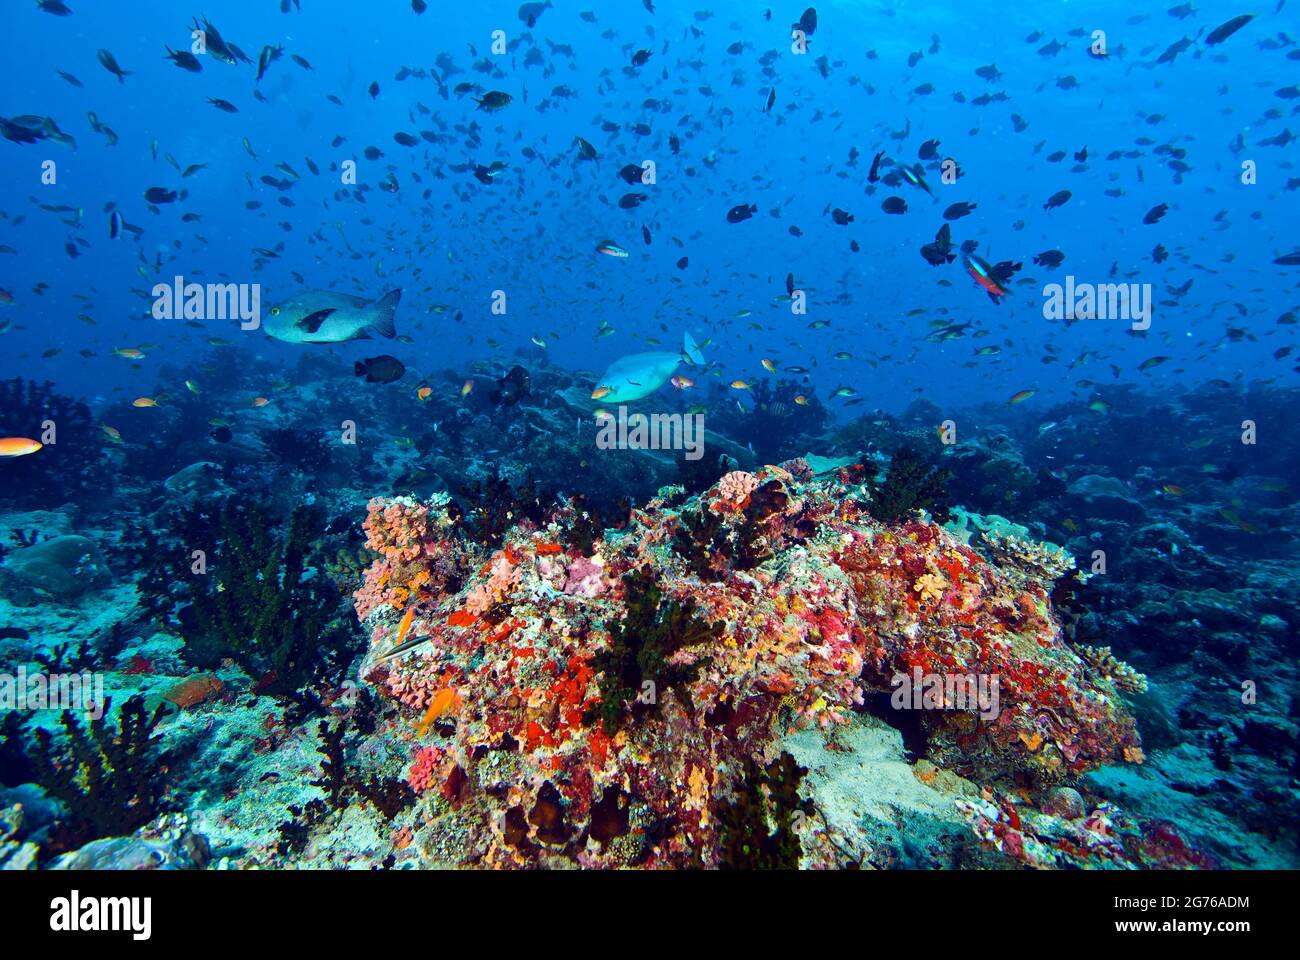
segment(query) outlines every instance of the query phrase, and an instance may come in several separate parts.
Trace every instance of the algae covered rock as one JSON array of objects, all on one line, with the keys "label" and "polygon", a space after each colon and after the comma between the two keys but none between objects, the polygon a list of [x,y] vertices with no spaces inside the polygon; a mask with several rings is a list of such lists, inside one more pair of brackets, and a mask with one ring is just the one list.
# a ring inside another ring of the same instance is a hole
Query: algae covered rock
[{"label": "algae covered rock", "polygon": [[74,601],[87,592],[112,584],[113,578],[103,554],[93,541],[80,535],[66,535],[45,540],[10,554],[4,567],[0,569],[0,583],[11,602],[19,606],[33,606],[45,599],[63,602]]}]

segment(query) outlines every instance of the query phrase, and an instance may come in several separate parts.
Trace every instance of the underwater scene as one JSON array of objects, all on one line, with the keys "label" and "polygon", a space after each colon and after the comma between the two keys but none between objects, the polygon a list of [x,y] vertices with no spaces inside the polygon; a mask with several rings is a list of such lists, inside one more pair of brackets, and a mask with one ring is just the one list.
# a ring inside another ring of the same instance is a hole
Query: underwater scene
[{"label": "underwater scene", "polygon": [[343,2],[339,0],[7,0],[0,108],[0,866],[7,870],[1274,870],[1300,867],[1300,365],[1300,132],[1300,12],[1288,0],[1117,2],[610,0]]}]

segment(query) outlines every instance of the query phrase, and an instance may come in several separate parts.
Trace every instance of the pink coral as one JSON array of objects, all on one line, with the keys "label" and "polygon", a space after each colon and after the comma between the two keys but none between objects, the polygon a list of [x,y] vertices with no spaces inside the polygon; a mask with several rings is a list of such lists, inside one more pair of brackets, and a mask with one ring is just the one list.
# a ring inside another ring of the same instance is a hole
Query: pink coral
[{"label": "pink coral", "polygon": [[443,757],[444,751],[438,747],[430,745],[420,749],[415,752],[408,778],[411,787],[418,793],[423,793],[433,785],[438,777],[439,767]]},{"label": "pink coral", "polygon": [[588,598],[593,598],[602,594],[606,589],[603,560],[597,555],[590,558],[578,558],[568,568],[564,591],[567,594]]},{"label": "pink coral", "polygon": [[717,489],[719,500],[728,507],[735,510],[743,509],[752,493],[758,486],[758,479],[753,474],[743,471],[732,471],[721,478],[717,485]]},{"label": "pink coral", "polygon": [[399,498],[389,500],[373,499],[368,506],[369,513],[363,527],[367,535],[366,546],[393,561],[410,561],[420,556],[424,544],[429,536],[429,506]]},{"label": "pink coral", "polygon": [[421,661],[417,667],[388,671],[385,682],[390,695],[404,705],[418,712],[424,711],[432,701],[437,691],[443,687],[442,677],[434,661],[427,659]]},{"label": "pink coral", "polygon": [[511,561],[504,551],[496,554],[491,563],[489,579],[480,584],[470,593],[465,605],[465,610],[472,614],[481,615],[510,594],[520,584],[521,572],[518,566]]}]

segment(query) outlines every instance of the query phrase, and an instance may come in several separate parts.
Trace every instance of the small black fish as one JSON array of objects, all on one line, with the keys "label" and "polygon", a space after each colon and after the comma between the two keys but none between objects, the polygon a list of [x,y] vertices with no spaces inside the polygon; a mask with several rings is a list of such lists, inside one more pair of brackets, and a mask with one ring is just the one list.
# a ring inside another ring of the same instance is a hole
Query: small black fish
[{"label": "small black fish", "polygon": [[854,216],[846,211],[836,207],[832,212],[832,219],[837,225],[846,226],[854,221]]},{"label": "small black fish", "polygon": [[162,187],[151,187],[145,191],[144,196],[149,203],[156,204],[170,203],[175,201],[179,195],[175,192]]},{"label": "small black fish", "polygon": [[1254,14],[1242,14],[1222,24],[1210,33],[1206,39],[1206,45],[1215,45],[1223,42],[1245,26],[1254,18]]},{"label": "small black fish", "polygon": [[372,100],[377,98],[380,92],[380,87],[377,81],[372,81],[368,88],[368,92],[372,99]]},{"label": "small black fish", "polygon": [[1071,191],[1063,190],[1052,195],[1044,205],[1044,209],[1048,210],[1061,207],[1071,199],[1072,195]]},{"label": "small black fish", "polygon": [[629,193],[622,196],[618,202],[618,206],[623,209],[634,209],[649,198],[643,193]]},{"label": "small black fish", "polygon": [[1033,262],[1048,269],[1054,269],[1062,263],[1065,257],[1064,253],[1058,250],[1048,250],[1033,257]]},{"label": "small black fish", "polygon": [[530,376],[527,370],[520,366],[515,366],[503,377],[497,381],[497,388],[491,396],[491,402],[499,406],[512,407],[524,398],[530,395]]},{"label": "small black fish", "polygon": [[112,53],[104,48],[97,51],[97,57],[106,70],[116,76],[120,83],[125,83],[125,77],[131,74],[121,69]]},{"label": "small black fish", "polygon": [[643,223],[642,228],[642,233],[644,241],[647,246],[651,245],[652,241],[651,231]]},{"label": "small black fish", "polygon": [[944,211],[943,218],[948,221],[954,221],[969,215],[978,205],[973,203],[965,202],[959,202],[951,205]]},{"label": "small black fish", "polygon": [[652,57],[652,52],[646,49],[639,49],[633,53],[631,60],[632,66],[643,66]]},{"label": "small black fish", "polygon": [[879,169],[881,162],[886,154],[882,151],[875,154],[869,173],[868,178],[869,183],[877,183],[881,178],[879,174]]},{"label": "small black fish", "polygon": [[482,98],[474,98],[478,106],[477,110],[483,110],[489,112],[495,112],[509,105],[513,99],[511,95],[501,91],[487,91]]},{"label": "small black fish", "polygon": [[575,143],[578,147],[579,151],[579,160],[598,161],[599,157],[595,147],[591,143],[580,136],[575,136]]},{"label": "small black fish", "polygon": [[1169,209],[1167,204],[1162,203],[1150,209],[1144,217],[1142,222],[1146,225],[1152,225],[1159,222],[1165,215]]},{"label": "small black fish", "polygon": [[531,2],[521,5],[518,11],[519,19],[525,23],[530,29],[534,27],[538,19],[544,11],[552,7],[552,0],[545,0],[545,2]]},{"label": "small black fish", "polygon": [[223,112],[232,113],[239,113],[238,108],[228,101],[218,98],[208,98],[208,102]]},{"label": "small black fish", "polygon": [[725,217],[731,224],[737,224],[745,221],[749,219],[758,211],[757,205],[741,204],[730,209]]},{"label": "small black fish", "polygon": [[283,52],[283,46],[277,46],[265,45],[259,56],[257,73],[255,82],[260,82],[268,70],[270,65],[281,57]]},{"label": "small black fish", "polygon": [[229,427],[225,426],[219,426],[212,430],[209,435],[215,442],[224,444],[229,442],[233,439],[233,434]]},{"label": "small black fish", "polygon": [[940,141],[936,139],[925,141],[920,148],[918,153],[919,159],[924,160],[937,158]]},{"label": "small black fish", "polygon": [[948,223],[944,223],[937,233],[934,242],[923,246],[920,251],[923,258],[933,266],[942,266],[953,261],[956,255],[951,252],[951,229]]},{"label": "small black fish", "polygon": [[202,68],[201,64],[195,56],[188,51],[175,51],[166,45],[167,56],[163,59],[170,59],[174,64],[182,69],[195,73],[201,72]]},{"label": "small black fish", "polygon": [[818,25],[818,15],[815,7],[809,7],[804,12],[798,22],[792,24],[792,30],[795,29],[801,30],[804,34],[810,37],[815,33]]},{"label": "small black fish", "polygon": [[390,383],[401,379],[405,373],[405,368],[401,361],[389,355],[378,356],[354,362],[354,372],[356,376],[364,376],[367,383]]},{"label": "small black fish", "polygon": [[886,214],[897,215],[905,214],[909,207],[903,198],[896,196],[889,196],[882,204],[882,209]]}]

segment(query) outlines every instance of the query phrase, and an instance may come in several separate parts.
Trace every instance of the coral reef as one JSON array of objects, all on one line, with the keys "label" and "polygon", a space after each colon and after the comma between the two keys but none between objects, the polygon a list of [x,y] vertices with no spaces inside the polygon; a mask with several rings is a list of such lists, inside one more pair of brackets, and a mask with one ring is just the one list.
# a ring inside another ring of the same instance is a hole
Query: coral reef
[{"label": "coral reef", "polygon": [[[413,761],[408,775],[437,828],[416,825],[416,845],[455,835],[463,862],[489,866],[559,865],[814,865],[834,855],[804,841],[819,829],[816,807],[799,798],[799,772],[776,746],[789,732],[812,727],[830,738],[913,671],[949,676],[993,676],[1000,684],[1000,708],[991,716],[943,700],[919,714],[927,757],[942,767],[989,784],[1052,790],[1105,763],[1142,759],[1135,727],[1116,689],[1068,648],[1052,611],[1048,582],[998,568],[930,521],[883,524],[864,511],[865,489],[846,472],[818,479],[794,463],[724,479],[695,499],[666,492],[633,513],[627,530],[605,532],[587,556],[561,545],[578,518],[571,504],[519,519],[495,545],[481,543],[481,529],[466,530],[446,499],[372,501],[365,528],[379,553],[356,597],[357,612],[373,636],[363,675],[374,688],[403,705]],[[725,552],[700,576],[682,551],[699,555],[695,535],[706,523],[711,543],[730,543],[741,527],[762,547],[752,563]],[[599,569],[600,590],[568,589],[595,577]]]}]

